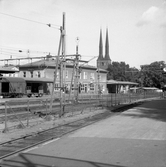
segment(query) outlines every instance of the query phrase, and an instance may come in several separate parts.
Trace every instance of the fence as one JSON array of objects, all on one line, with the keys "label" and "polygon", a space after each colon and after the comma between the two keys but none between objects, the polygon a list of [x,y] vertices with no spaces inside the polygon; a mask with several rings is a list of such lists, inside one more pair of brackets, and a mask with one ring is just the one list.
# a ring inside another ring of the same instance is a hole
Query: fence
[{"label": "fence", "polygon": [[[61,108],[60,107],[59,99],[55,98],[53,102],[53,110],[51,111],[49,110],[50,98],[46,97],[41,97],[43,98],[37,98],[21,99],[9,100],[11,99],[5,100],[3,98],[3,102],[0,103],[0,120],[1,124],[3,122],[4,127],[3,131],[4,133],[8,132],[11,127],[24,128],[35,122],[39,121],[43,121],[47,120],[49,114],[54,116],[54,118],[59,116]],[[87,111],[93,111],[94,108],[101,108],[121,105],[122,104],[130,104],[137,101],[146,99],[148,98],[161,97],[161,93],[151,93],[137,94],[133,93],[133,94],[129,93],[131,94],[102,94],[98,95],[94,94],[84,95],[79,95],[79,102],[77,103],[72,102],[74,101],[66,101],[63,105],[63,113],[60,114],[62,115],[69,114],[72,116],[76,114],[82,114],[85,110],[90,109]],[[74,97],[71,98],[74,100]]]}]

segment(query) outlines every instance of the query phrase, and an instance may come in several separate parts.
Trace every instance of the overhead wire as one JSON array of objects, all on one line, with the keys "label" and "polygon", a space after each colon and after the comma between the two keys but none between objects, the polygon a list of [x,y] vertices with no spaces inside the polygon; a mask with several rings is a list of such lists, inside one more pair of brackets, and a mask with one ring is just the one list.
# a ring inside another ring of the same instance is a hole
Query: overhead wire
[{"label": "overhead wire", "polygon": [[0,53],[5,52],[10,52],[10,54],[22,54],[20,53],[26,54],[24,53],[29,54],[56,54],[48,51],[39,51],[28,49],[16,48],[12,47],[8,47],[0,45]]},{"label": "overhead wire", "polygon": [[28,19],[16,16],[12,15],[6,13],[0,12],[1,15],[3,15],[15,18],[27,21],[32,22],[39,24],[46,25],[52,28],[54,28],[60,30],[60,27],[62,26],[53,24],[48,23],[48,24],[41,22]]}]

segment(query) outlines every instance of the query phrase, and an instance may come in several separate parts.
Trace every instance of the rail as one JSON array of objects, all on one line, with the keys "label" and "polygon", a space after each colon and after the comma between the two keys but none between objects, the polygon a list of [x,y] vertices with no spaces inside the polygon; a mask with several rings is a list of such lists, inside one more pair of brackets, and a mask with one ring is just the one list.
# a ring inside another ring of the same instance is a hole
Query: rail
[{"label": "rail", "polygon": [[[3,143],[0,143],[0,161],[13,155],[21,152],[26,151],[32,147],[36,146],[40,144],[45,143],[51,140],[59,138],[62,136],[72,132],[81,128],[89,125],[106,118],[111,116],[112,114],[109,112],[105,112],[89,117],[88,117],[74,121],[45,130],[42,131],[37,133],[20,137],[16,139],[11,140]],[[1,162],[0,164],[1,166]]]}]

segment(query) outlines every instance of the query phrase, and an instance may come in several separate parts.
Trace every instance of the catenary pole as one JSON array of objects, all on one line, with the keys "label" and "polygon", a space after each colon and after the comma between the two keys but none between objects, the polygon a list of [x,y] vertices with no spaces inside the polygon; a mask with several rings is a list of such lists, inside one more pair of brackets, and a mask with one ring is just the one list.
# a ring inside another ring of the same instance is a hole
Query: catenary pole
[{"label": "catenary pole", "polygon": [[50,105],[50,114],[52,111],[53,97],[55,85],[56,83],[57,73],[59,65],[59,60],[61,47],[62,39],[62,27],[60,27],[60,31],[61,35],[60,33],[60,38],[58,52],[58,56],[56,58],[56,64],[54,74],[54,78],[52,88],[51,94]]},{"label": "catenary pole", "polygon": [[65,13],[63,13],[63,17],[62,28],[63,33],[62,31],[62,88],[63,86],[62,98],[61,111],[61,115],[62,115],[64,114],[65,100],[66,82],[66,25],[65,27],[66,20]]},{"label": "catenary pole", "polygon": [[78,72],[79,68],[79,61],[78,46],[79,39],[77,36],[76,43],[77,41],[76,47],[76,51],[75,64],[75,68],[76,72],[75,73],[74,88],[74,93],[75,101],[77,104],[78,100],[79,88],[78,82],[79,74],[79,70]]}]

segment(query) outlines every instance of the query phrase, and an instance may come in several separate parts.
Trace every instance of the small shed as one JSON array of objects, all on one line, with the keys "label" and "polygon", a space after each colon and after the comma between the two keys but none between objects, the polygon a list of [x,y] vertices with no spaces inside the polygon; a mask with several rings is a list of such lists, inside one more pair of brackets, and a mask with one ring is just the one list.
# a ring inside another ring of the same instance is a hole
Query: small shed
[{"label": "small shed", "polygon": [[107,84],[108,93],[127,93],[129,91],[130,87],[135,86],[139,85],[137,84],[139,83],[124,81],[119,81],[113,80],[109,80],[108,79]]}]

